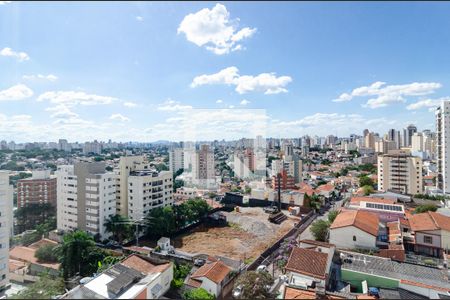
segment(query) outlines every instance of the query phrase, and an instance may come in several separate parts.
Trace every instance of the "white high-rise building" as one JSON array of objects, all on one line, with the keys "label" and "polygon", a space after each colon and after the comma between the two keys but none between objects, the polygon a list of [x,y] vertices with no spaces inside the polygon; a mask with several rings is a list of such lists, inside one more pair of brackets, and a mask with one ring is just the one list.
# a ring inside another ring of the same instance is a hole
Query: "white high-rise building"
[{"label": "white high-rise building", "polygon": [[436,113],[436,145],[437,163],[438,173],[436,182],[437,188],[446,194],[450,194],[450,144],[449,146],[450,138],[450,101],[442,101],[441,105],[437,108]]},{"label": "white high-rise building", "polygon": [[184,168],[184,152],[183,148],[174,148],[169,151],[169,170],[174,173],[178,171],[179,170]]},{"label": "white high-rise building", "polygon": [[116,175],[112,173],[105,173],[105,162],[79,162],[74,165],[67,165],[59,166],[56,172],[57,180],[57,229],[63,231],[78,229],[86,231],[93,235],[97,235],[102,239],[108,237],[104,224],[109,217],[116,214],[116,191],[115,187]]},{"label": "white high-rise building", "polygon": [[59,139],[58,145],[58,149],[66,152],[71,152],[72,147],[71,146],[66,139]]},{"label": "white high-rise building", "polygon": [[9,281],[9,270],[8,266],[9,256],[9,240],[12,234],[12,230],[13,198],[13,187],[9,183],[9,173],[6,171],[0,171],[0,290],[5,288]]},{"label": "white high-rise building", "polygon": [[132,171],[128,178],[128,218],[135,220],[139,220],[146,216],[153,208],[164,206],[173,205],[173,173],[169,171],[162,171],[159,173],[155,171]]},{"label": "white high-rise building", "polygon": [[118,168],[114,171],[117,176],[116,187],[116,206],[117,214],[124,216],[128,216],[128,180],[130,172],[139,171],[145,171],[150,169],[150,165],[146,160],[144,156],[122,156],[119,161]]},{"label": "white high-rise building", "polygon": [[96,140],[92,141],[94,142],[85,142],[83,148],[83,153],[86,154],[92,153],[95,154],[100,154],[102,150],[102,144],[100,143]]},{"label": "white high-rise building", "polygon": [[416,132],[412,135],[411,140],[411,151],[416,152],[422,152],[424,151],[423,146],[424,146],[423,141],[423,134],[420,132]]}]

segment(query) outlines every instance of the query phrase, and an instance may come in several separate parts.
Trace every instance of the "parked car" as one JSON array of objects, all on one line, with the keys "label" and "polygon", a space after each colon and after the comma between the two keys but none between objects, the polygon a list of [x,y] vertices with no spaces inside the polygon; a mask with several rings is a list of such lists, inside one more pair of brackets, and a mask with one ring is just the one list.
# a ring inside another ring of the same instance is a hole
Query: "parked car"
[{"label": "parked car", "polygon": [[266,272],[267,270],[267,266],[263,265],[261,265],[257,267],[256,271],[259,272]]},{"label": "parked car", "polygon": [[194,261],[194,265],[198,267],[199,267],[203,266],[206,262],[206,260],[204,259],[195,259]]},{"label": "parked car", "polygon": [[237,298],[241,296],[243,291],[243,285],[239,285],[235,287],[232,292],[232,296],[235,298]]}]

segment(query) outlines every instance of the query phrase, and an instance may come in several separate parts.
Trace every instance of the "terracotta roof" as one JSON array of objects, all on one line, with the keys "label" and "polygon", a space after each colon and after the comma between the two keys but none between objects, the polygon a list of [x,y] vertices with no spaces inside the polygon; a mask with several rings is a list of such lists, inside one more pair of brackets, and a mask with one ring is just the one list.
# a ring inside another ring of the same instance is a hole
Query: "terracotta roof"
[{"label": "terracotta roof", "polygon": [[382,198],[374,197],[360,196],[356,196],[358,197],[352,197],[350,201],[351,204],[358,204],[358,206],[360,202],[368,202],[384,204],[395,204],[396,202],[395,200]]},{"label": "terracotta roof", "polygon": [[16,246],[9,251],[9,255],[11,259],[14,259],[43,266],[49,268],[55,269],[59,269],[60,264],[58,263],[44,263],[38,262],[37,258],[35,256],[36,249],[20,246]]},{"label": "terracotta roof", "polygon": [[424,284],[423,283],[407,280],[401,280],[399,281],[403,284],[411,285],[419,287],[421,287],[429,289],[437,290],[445,292],[450,292],[450,288],[444,288],[436,286]]},{"label": "terracotta roof", "polygon": [[36,250],[43,246],[47,245],[51,245],[55,246],[59,244],[55,241],[48,239],[44,238],[28,246],[30,248],[36,249]]},{"label": "terracotta roof", "polygon": [[331,247],[335,247],[335,245],[333,244],[328,243],[319,241],[312,240],[306,239],[305,240],[301,240],[300,243],[303,243],[313,245],[329,248]]},{"label": "terracotta roof", "polygon": [[26,263],[18,260],[10,259],[9,260],[9,272],[13,272],[19,269],[26,267]]},{"label": "terracotta roof", "polygon": [[285,291],[283,299],[316,299],[316,292],[314,291],[297,289],[286,286]]},{"label": "terracotta roof", "polygon": [[329,229],[341,228],[342,227],[353,226],[374,236],[378,236],[379,223],[379,219],[377,214],[359,210],[360,211],[343,211],[339,213],[334,221]]},{"label": "terracotta roof", "polygon": [[329,184],[323,184],[325,185],[321,185],[316,188],[316,190],[321,191],[325,191],[329,192],[334,190],[336,188],[333,185]]},{"label": "terracotta roof", "polygon": [[450,232],[450,217],[448,217],[438,213],[428,211],[428,212],[417,214],[412,215],[409,219],[410,226],[413,231],[428,231],[442,229]]},{"label": "terracotta roof", "polygon": [[194,272],[191,276],[192,279],[197,279],[203,277],[205,277],[214,282],[218,284],[222,282],[231,271],[231,269],[222,262],[221,261],[217,261],[212,263],[207,263]]},{"label": "terracotta roof", "polygon": [[290,271],[298,273],[317,278],[325,279],[328,270],[326,270],[327,264],[328,254],[324,253],[302,248],[294,247],[288,260],[287,264],[285,268]]},{"label": "terracotta roof", "polygon": [[154,264],[147,260],[138,256],[139,255],[133,254],[132,254],[122,261],[121,264],[133,269],[134,269],[145,274],[158,273],[163,272],[171,266],[171,264],[170,263]]},{"label": "terracotta roof", "polygon": [[198,280],[190,278],[189,277],[186,283],[187,285],[197,288],[201,287],[202,282]]}]

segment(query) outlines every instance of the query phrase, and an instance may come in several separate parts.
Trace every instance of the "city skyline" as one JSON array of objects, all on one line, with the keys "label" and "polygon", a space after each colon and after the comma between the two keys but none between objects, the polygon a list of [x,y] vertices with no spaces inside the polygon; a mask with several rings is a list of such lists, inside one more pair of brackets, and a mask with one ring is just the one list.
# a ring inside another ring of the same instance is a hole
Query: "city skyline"
[{"label": "city skyline", "polygon": [[[445,13],[450,7],[448,3],[286,3],[282,5],[271,3],[195,2],[165,3],[91,3],[89,7],[75,3],[71,6],[2,1],[0,7],[0,17],[3,21],[0,43],[0,134],[4,140],[22,142],[56,141],[61,138],[73,141],[103,140],[149,142],[161,140],[183,141],[182,123],[196,123],[196,135],[208,140],[222,140],[224,128],[238,140],[245,122],[264,122],[267,137],[281,138],[308,135],[333,135],[341,137],[354,133],[359,134],[366,128],[383,134],[391,128],[402,129],[412,123],[421,131],[425,129],[435,130],[433,108],[443,99],[450,99],[449,75],[444,71],[449,59],[445,54],[450,50],[449,34],[446,30],[450,22]],[[252,116],[254,110],[264,111],[264,115]],[[420,21],[424,15],[429,16],[426,26]]]}]

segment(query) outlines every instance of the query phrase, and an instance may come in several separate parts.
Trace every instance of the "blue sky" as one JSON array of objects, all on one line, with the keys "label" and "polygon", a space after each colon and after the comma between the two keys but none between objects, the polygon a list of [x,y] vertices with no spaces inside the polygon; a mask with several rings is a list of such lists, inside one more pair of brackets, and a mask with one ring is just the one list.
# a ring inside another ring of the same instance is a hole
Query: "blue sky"
[{"label": "blue sky", "polygon": [[22,141],[45,141],[66,138],[72,141],[84,141],[93,139],[127,141],[181,140],[186,132],[195,128],[197,137],[206,139],[237,138],[248,134],[249,125],[265,122],[264,135],[276,137],[335,134],[341,136],[361,132],[366,127],[383,135],[390,127],[400,129],[412,122],[422,129],[434,129],[434,113],[430,111],[441,100],[450,96],[450,17],[450,2],[340,2],[157,2],[137,2],[45,3],[0,1],[0,139]]}]

